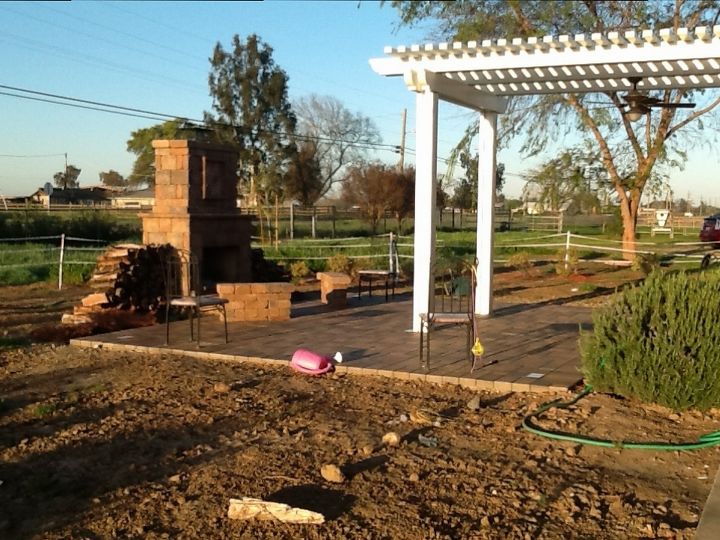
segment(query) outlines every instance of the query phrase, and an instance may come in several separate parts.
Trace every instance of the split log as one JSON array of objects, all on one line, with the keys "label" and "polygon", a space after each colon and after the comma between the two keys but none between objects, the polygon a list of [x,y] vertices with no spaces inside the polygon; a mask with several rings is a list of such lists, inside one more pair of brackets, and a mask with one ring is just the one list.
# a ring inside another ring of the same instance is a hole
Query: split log
[{"label": "split log", "polygon": [[230,499],[230,505],[228,511],[228,518],[233,519],[246,520],[250,519],[267,520],[277,520],[285,523],[308,524],[320,524],[324,523],[325,519],[323,515],[319,513],[300,508],[295,508],[283,503],[269,502],[254,498],[244,497],[241,499]]}]

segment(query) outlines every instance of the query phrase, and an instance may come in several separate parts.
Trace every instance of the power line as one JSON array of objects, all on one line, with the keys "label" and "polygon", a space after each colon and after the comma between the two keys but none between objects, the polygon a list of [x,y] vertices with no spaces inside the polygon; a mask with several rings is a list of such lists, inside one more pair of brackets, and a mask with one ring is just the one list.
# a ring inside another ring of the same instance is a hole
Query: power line
[{"label": "power line", "polygon": [[156,118],[144,115],[134,114],[127,112],[116,111],[89,106],[72,103],[68,103],[30,96],[23,96],[23,95],[0,91],[0,95],[4,95],[23,99],[67,106],[77,108],[97,111],[120,115],[154,120],[157,121],[164,120],[161,118]]},{"label": "power line", "polygon": [[[117,105],[101,102],[17,87],[13,86],[0,84],[0,88],[31,94],[32,96],[0,91],[0,95],[5,95],[18,98],[97,111],[126,116],[143,118],[158,121],[165,121],[175,119],[195,123],[201,126],[212,127],[216,126],[237,129],[245,126],[220,122],[212,122],[208,124],[204,120],[146,110],[137,108]],[[290,136],[300,141],[315,142],[339,142],[351,146],[364,149],[387,150],[397,151],[397,146],[392,144],[338,139],[314,135],[292,134],[270,130],[258,130],[263,133],[285,137]]]},{"label": "power line", "polygon": [[56,157],[65,156],[64,152],[59,154],[47,154],[25,155],[2,154],[0,154],[0,157],[5,158],[37,158],[52,157]]}]

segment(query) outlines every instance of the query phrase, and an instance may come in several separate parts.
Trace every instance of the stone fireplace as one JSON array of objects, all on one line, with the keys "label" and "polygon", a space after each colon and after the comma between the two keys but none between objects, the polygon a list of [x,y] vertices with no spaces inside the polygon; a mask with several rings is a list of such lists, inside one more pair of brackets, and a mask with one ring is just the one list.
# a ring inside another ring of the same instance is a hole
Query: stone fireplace
[{"label": "stone fireplace", "polygon": [[238,154],[232,147],[189,140],[155,140],[152,144],[155,151],[155,204],[152,211],[140,214],[143,226],[143,244],[170,244],[177,248],[191,251],[198,259],[203,283],[213,285],[219,282],[251,282],[251,217],[240,215],[236,205],[236,173]]}]

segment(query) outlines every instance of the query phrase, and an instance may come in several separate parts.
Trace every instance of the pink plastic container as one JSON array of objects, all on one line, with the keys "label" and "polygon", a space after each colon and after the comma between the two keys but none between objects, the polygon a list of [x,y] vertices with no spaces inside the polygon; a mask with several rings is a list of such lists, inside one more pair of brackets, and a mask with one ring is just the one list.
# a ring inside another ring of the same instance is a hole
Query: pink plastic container
[{"label": "pink plastic container", "polygon": [[291,362],[291,367],[299,372],[310,375],[321,375],[333,370],[334,366],[328,357],[305,349],[297,349],[293,355]]}]

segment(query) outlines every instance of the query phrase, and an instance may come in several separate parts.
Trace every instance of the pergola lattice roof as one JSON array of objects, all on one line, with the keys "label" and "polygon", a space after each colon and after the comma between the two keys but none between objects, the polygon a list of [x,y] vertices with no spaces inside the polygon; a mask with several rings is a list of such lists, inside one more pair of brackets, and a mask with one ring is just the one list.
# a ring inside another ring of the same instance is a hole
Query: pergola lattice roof
[{"label": "pergola lattice roof", "polygon": [[475,312],[480,315],[490,315],[492,310],[493,240],[493,220],[495,187],[498,113],[504,113],[510,97],[523,95],[608,92],[620,92],[632,89],[631,77],[642,77],[637,89],[643,91],[688,88],[720,88],[720,26],[709,27],[614,32],[538,38],[418,45],[385,49],[386,57],[371,59],[370,64],[377,73],[386,76],[402,76],[407,87],[416,93],[416,160],[413,319],[413,331],[421,329],[420,313],[426,313],[432,304],[430,292],[432,262],[434,257],[438,99],[449,101],[478,111],[478,198],[476,249],[478,264]]},{"label": "pergola lattice roof", "polygon": [[387,57],[370,59],[371,66],[377,73],[387,76],[405,76],[409,86],[413,85],[411,73],[424,70],[447,78],[475,90],[481,95],[510,96],[552,93],[579,93],[625,91],[632,87],[627,77],[644,77],[637,88],[643,91],[676,88],[701,88],[720,87],[720,25],[688,29],[636,30],[602,33],[523,38],[417,45],[384,48]]}]

